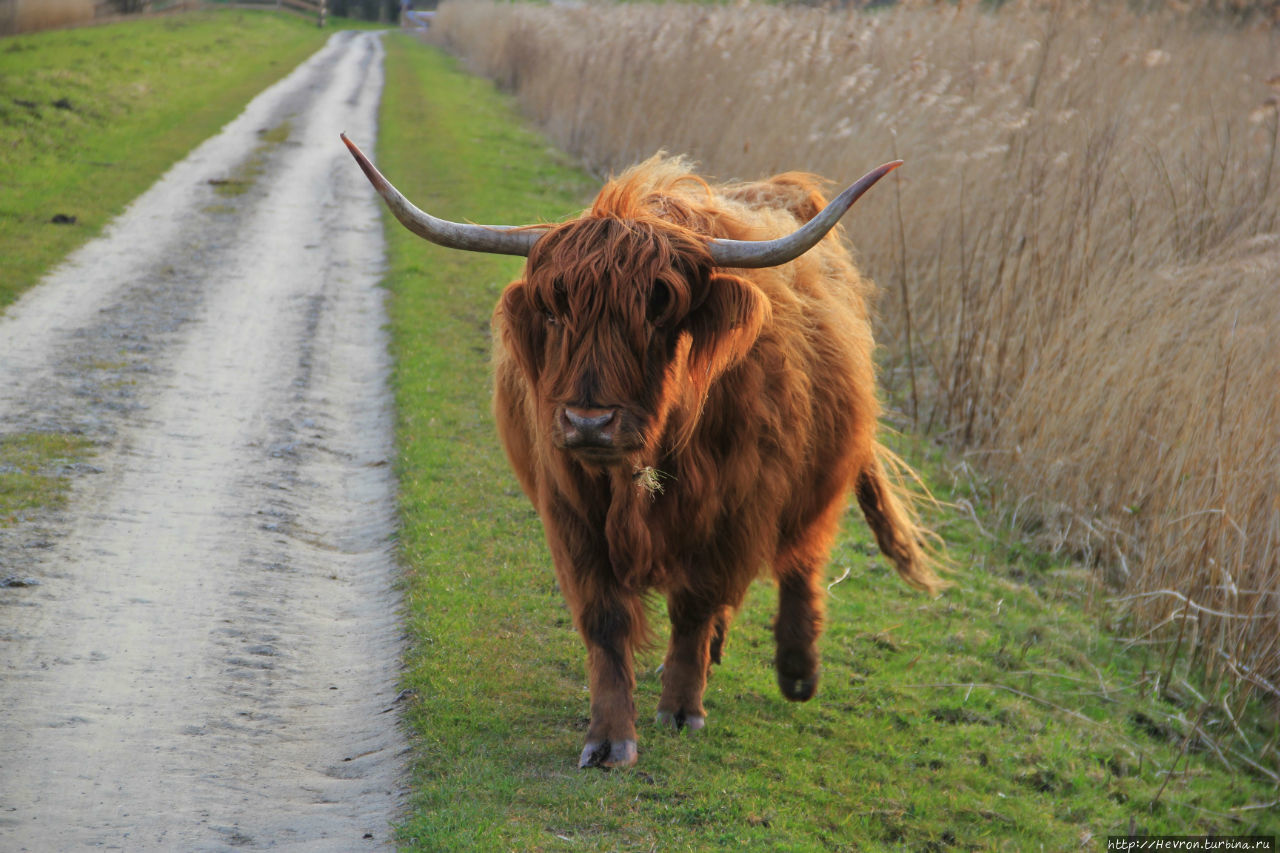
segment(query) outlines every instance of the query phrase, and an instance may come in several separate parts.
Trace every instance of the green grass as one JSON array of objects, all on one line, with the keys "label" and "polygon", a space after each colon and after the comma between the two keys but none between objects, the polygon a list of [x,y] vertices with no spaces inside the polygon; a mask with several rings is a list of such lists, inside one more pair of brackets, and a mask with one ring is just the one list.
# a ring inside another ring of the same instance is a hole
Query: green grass
[{"label": "green grass", "polygon": [[[903,588],[876,552],[859,518],[852,512],[831,562],[832,593],[820,695],[807,705],[791,705],[778,696],[771,667],[772,589],[758,584],[739,617],[708,690],[709,727],[696,737],[668,734],[651,723],[659,691],[657,649],[638,661],[641,757],[634,772],[579,772],[574,765],[586,726],[587,698],[582,648],[555,585],[538,520],[506,467],[489,413],[488,317],[502,286],[519,272],[519,260],[438,250],[388,221],[398,429],[406,614],[412,639],[405,680],[414,693],[408,717],[415,737],[412,812],[401,828],[402,844],[414,850],[1028,850],[1103,849],[1107,833],[1277,833],[1276,784],[1263,772],[1249,773],[1219,744],[1225,713],[1160,680],[1161,662],[1099,629],[1104,594],[1086,573],[1010,540],[993,539],[960,514],[938,511],[932,522],[946,540],[958,587],[934,601]],[[451,60],[402,36],[390,36],[378,164],[418,205],[445,217],[495,223],[556,219],[583,207],[594,184],[521,124],[489,84],[460,74]],[[944,498],[966,498],[968,486],[948,487],[946,459],[908,441],[905,448]],[[1254,713],[1240,730],[1275,766],[1276,729]],[[1187,736],[1198,723],[1215,746]]]},{"label": "green grass", "polygon": [[70,487],[67,465],[82,459],[90,450],[91,442],[84,437],[66,433],[51,433],[33,432],[0,437],[0,527],[12,526],[36,510],[63,506]]},{"label": "green grass", "polygon": [[[0,309],[11,302],[54,263],[99,232],[104,223],[149,186],[169,167],[237,114],[251,98],[320,47],[332,32],[291,14],[225,11],[184,14],[99,27],[12,37],[0,40],[0,259]],[[74,223],[54,224],[54,217],[74,219]]]}]

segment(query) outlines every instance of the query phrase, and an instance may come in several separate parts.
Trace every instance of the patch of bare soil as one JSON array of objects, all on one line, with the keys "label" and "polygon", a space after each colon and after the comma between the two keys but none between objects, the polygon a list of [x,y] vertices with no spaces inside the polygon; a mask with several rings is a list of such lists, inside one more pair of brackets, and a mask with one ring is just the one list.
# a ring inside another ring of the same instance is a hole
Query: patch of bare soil
[{"label": "patch of bare soil", "polygon": [[0,850],[376,849],[390,844],[406,750],[396,711],[400,634],[393,545],[395,516],[383,293],[378,285],[384,247],[374,196],[337,137],[341,130],[372,141],[382,83],[382,46],[376,34],[342,33],[171,171],[107,230],[0,317],[0,435],[51,429],[86,434],[101,450],[76,472],[69,508],[0,531],[0,575],[24,579],[0,589]]}]

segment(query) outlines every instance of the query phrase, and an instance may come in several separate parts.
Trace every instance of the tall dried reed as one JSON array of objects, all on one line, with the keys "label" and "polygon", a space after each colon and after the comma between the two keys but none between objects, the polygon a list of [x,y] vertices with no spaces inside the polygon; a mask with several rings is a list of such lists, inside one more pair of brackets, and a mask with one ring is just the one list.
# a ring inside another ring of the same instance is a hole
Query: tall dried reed
[{"label": "tall dried reed", "polygon": [[95,0],[0,0],[0,35],[8,35],[62,27],[90,22],[95,18]]},{"label": "tall dried reed", "polygon": [[665,148],[694,155],[710,173],[747,178],[798,168],[846,180],[893,156],[908,162],[847,220],[864,266],[881,284],[887,384],[903,412],[921,428],[943,432],[1007,484],[1010,504],[1049,540],[1108,566],[1142,641],[1161,645],[1167,669],[1193,662],[1221,694],[1241,703],[1258,690],[1280,700],[1280,175],[1277,161],[1280,40],[1273,28],[1242,28],[1193,13],[1137,15],[1121,4],[1010,3],[994,14],[973,4],[904,4],[872,14],[774,6],[596,5],[562,7],[471,1],[446,3],[435,21],[436,38],[511,91],[554,139],[603,173]]}]

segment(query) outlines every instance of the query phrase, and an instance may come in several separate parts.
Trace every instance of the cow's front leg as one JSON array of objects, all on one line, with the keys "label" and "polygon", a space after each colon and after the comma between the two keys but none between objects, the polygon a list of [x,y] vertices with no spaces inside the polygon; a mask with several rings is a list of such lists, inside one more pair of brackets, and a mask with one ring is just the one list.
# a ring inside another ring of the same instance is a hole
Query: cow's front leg
[{"label": "cow's front leg", "polygon": [[687,728],[695,732],[706,725],[706,713],[702,701],[711,664],[718,661],[730,618],[730,607],[706,603],[702,597],[678,592],[668,598],[668,610],[671,621],[671,638],[662,673],[662,691],[658,706],[657,723],[676,729]]},{"label": "cow's front leg", "polygon": [[631,648],[644,627],[638,620],[643,619],[642,605],[638,598],[618,597],[610,600],[583,603],[578,623],[588,650],[589,681],[591,698],[591,717],[585,745],[579,760],[579,767],[624,767],[633,765],[638,757],[633,693],[635,685]]}]

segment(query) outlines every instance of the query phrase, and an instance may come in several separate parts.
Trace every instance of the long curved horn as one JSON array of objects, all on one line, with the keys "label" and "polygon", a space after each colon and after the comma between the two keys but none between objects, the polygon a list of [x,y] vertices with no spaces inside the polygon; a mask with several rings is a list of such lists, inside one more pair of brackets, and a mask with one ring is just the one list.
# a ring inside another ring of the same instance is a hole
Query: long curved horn
[{"label": "long curved horn", "polygon": [[546,230],[528,229],[517,229],[510,226],[492,226],[458,223],[436,218],[416,207],[389,182],[345,134],[340,134],[342,139],[367,177],[385,201],[393,214],[408,230],[429,241],[445,247],[480,252],[527,256],[535,242],[544,234]]},{"label": "long curved horn", "polygon": [[897,160],[877,167],[846,189],[806,224],[788,236],[768,241],[743,241],[724,239],[713,239],[708,242],[708,249],[716,266],[735,268],[761,268],[781,265],[795,259],[818,243],[836,224],[858,198],[881,178],[901,165],[903,161]]}]

